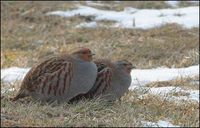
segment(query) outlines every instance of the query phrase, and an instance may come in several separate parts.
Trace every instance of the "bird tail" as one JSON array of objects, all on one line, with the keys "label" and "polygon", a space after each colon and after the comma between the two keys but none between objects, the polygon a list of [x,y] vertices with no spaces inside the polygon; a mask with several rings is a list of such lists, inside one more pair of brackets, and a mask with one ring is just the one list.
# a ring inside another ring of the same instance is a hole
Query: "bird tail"
[{"label": "bird tail", "polygon": [[15,96],[12,98],[10,98],[11,101],[15,101],[21,98],[27,97],[28,95],[28,93],[26,89],[20,89],[16,95],[17,96]]}]

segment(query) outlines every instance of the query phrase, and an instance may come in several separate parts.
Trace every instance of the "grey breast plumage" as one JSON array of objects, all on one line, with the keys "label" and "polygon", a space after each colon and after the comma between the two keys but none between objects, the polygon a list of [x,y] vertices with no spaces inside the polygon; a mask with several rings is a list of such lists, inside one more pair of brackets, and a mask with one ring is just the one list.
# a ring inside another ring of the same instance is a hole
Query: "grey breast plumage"
[{"label": "grey breast plumage", "polygon": [[93,86],[95,82],[97,75],[97,69],[96,65],[92,62],[85,62],[81,61],[79,62],[75,62],[75,66],[74,75],[72,81],[72,85],[67,94],[65,97],[66,100],[66,98],[70,100],[72,98],[78,95],[79,94],[84,94],[88,92]]}]

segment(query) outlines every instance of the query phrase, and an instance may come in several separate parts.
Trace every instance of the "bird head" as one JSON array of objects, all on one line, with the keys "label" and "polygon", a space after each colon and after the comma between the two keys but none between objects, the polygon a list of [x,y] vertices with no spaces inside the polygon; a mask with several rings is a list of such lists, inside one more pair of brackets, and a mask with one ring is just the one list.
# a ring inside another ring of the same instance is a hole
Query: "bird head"
[{"label": "bird head", "polygon": [[117,66],[119,68],[123,70],[127,73],[130,74],[131,70],[135,68],[137,68],[131,64],[133,63],[131,63],[126,60],[118,60],[120,61],[116,61],[115,63]]},{"label": "bird head", "polygon": [[89,62],[93,60],[93,55],[94,55],[96,54],[92,53],[90,49],[86,48],[82,48],[72,53],[72,55],[74,55],[80,59],[84,61],[88,61]]}]

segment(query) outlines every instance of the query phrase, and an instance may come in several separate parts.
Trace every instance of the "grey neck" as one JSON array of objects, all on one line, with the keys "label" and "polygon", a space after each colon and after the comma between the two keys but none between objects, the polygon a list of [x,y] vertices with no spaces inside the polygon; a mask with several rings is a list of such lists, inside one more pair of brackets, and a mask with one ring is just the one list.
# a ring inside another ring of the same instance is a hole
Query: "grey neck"
[{"label": "grey neck", "polygon": [[73,58],[77,60],[79,62],[83,62],[85,61],[81,59],[79,55],[73,54]]},{"label": "grey neck", "polygon": [[127,77],[128,77],[131,75],[125,71],[124,67],[122,67],[119,65],[115,64],[116,66],[117,72],[119,73],[116,73],[120,76],[124,76],[122,77],[123,79],[125,75]]}]

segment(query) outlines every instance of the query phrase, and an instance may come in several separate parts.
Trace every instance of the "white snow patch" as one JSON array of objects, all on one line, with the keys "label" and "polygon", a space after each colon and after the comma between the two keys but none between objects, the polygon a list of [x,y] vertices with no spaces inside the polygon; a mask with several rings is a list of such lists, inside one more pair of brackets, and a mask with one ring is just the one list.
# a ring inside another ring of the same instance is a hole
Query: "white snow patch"
[{"label": "white snow patch", "polygon": [[31,69],[29,68],[25,68],[11,67],[12,68],[2,69],[1,70],[1,81],[5,82],[9,82],[7,83],[12,82],[19,81],[23,79],[28,71]]},{"label": "white snow patch", "polygon": [[165,96],[170,93],[176,93],[180,92],[188,94],[188,96],[177,96],[179,97],[173,96],[169,96],[171,100],[179,100],[177,101],[184,100],[194,100],[198,102],[199,102],[199,90],[184,90],[179,87],[161,87],[153,88],[155,87],[151,88],[150,87],[149,93],[152,93],[153,94]]},{"label": "white snow patch", "polygon": [[76,26],[76,28],[82,28],[80,27],[87,28],[96,28],[97,27],[97,23],[95,22],[87,22],[89,23],[85,22],[83,23],[82,23]]},{"label": "white snow patch", "polygon": [[[199,90],[185,90],[179,87],[169,86],[171,87],[151,87],[153,88],[147,87],[140,87],[136,86],[133,88],[130,89],[133,90],[140,91],[138,92],[142,94],[137,98],[143,99],[144,97],[145,99],[146,94],[149,94],[158,95],[170,101],[176,101],[178,102],[184,100],[188,101],[189,100],[195,101],[199,102]],[[182,93],[187,95],[184,96],[176,96],[172,95],[175,93]]]},{"label": "white snow patch", "polygon": [[148,92],[155,94],[165,95],[169,93],[170,93],[174,92],[172,93],[180,92],[182,89],[180,87],[154,87],[150,88],[150,91]]},{"label": "white snow patch", "polygon": [[143,86],[151,82],[158,81],[167,81],[180,77],[190,77],[194,76],[199,75],[199,65],[195,65],[197,66],[192,66],[185,68],[165,68],[147,69],[136,69],[131,71],[132,81],[130,88],[130,89],[135,87],[133,86]]},{"label": "white snow patch", "polygon": [[173,7],[177,7],[179,2],[180,1],[165,1],[167,4]]},{"label": "white snow patch", "polygon": [[179,127],[181,126],[171,124],[169,121],[159,120],[160,121],[156,122],[142,121],[142,122],[145,128],[146,127]]},{"label": "white snow patch", "polygon": [[124,9],[124,11],[118,11],[102,10],[91,7],[85,6],[78,6],[78,8],[73,10],[62,11],[58,11],[48,12],[47,15],[57,15],[67,17],[72,17],[76,15],[87,16],[95,16],[94,20],[97,21],[101,20],[116,21],[117,23],[113,25],[110,26],[112,27],[133,28],[138,28],[147,29],[160,26],[167,23],[177,23],[187,28],[195,27],[199,27],[199,6],[181,8],[173,9],[137,9],[129,7]]},{"label": "white snow patch", "polygon": [[[188,91],[184,91],[190,94],[189,97],[189,99],[191,99],[195,100],[199,102],[199,90],[186,90]],[[182,98],[181,96],[180,98]],[[185,99],[185,98],[184,97],[184,99]],[[187,99],[187,98],[186,97],[186,99]]]},{"label": "white snow patch", "polygon": [[[153,94],[163,96],[168,96],[171,101],[172,100],[178,100],[176,101],[185,100],[193,100],[199,102],[199,90],[184,90],[179,87],[156,87],[148,88],[150,87],[145,87],[146,84],[157,81],[167,81],[175,79],[179,77],[190,77],[194,76],[199,75],[199,65],[195,65],[197,66],[193,66],[185,68],[165,68],[147,69],[136,69],[131,71],[132,81],[131,85],[129,88],[129,90],[138,90],[143,92],[147,92]],[[172,93],[176,93],[180,92],[187,93],[187,96],[179,96],[177,97],[172,95],[169,97],[169,94]]]}]

